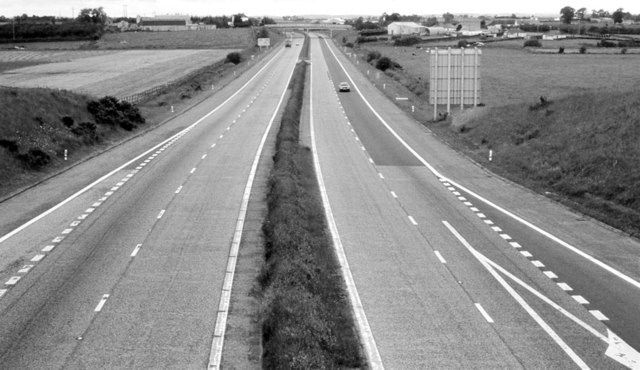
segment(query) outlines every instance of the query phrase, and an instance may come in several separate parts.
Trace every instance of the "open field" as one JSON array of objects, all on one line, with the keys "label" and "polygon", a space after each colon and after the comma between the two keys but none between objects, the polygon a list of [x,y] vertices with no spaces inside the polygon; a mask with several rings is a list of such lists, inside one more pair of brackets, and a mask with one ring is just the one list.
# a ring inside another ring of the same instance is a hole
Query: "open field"
[{"label": "open field", "polygon": [[[552,99],[586,92],[631,90],[635,88],[639,80],[638,71],[640,64],[640,55],[636,54],[631,55],[613,54],[604,55],[598,54],[543,54],[531,53],[521,47],[523,41],[518,39],[519,48],[513,48],[511,44],[487,47],[482,50],[480,73],[482,81],[481,102],[490,107],[501,106],[519,103],[534,103],[539,96],[543,95]],[[401,64],[404,72],[408,77],[429,81],[429,57],[425,50],[412,47],[397,47],[380,44],[366,44],[362,50],[376,50]]]},{"label": "open field", "polygon": [[0,49],[12,49],[16,46],[23,47],[28,50],[67,50],[90,49],[209,49],[247,48],[255,45],[253,32],[251,29],[242,28],[238,29],[203,30],[197,31],[153,32],[136,32],[106,33],[99,41],[76,41],[13,43],[0,44]]},{"label": "open field", "polygon": [[3,70],[0,74],[0,85],[20,87],[44,87],[71,90],[95,96],[111,95],[121,97],[140,92],[155,86],[164,84],[198,69],[224,59],[228,53],[239,49],[212,49],[208,50],[133,50],[111,51],[95,50],[73,51],[0,51],[0,67],[5,63],[47,63],[11,70]]}]

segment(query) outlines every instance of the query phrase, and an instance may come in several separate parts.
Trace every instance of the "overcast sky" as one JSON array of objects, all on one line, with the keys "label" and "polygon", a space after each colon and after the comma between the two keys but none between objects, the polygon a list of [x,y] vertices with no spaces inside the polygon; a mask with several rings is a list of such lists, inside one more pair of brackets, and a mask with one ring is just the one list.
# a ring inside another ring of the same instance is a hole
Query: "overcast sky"
[{"label": "overcast sky", "polygon": [[442,14],[446,12],[457,14],[475,14],[490,15],[515,13],[524,15],[533,14],[558,15],[561,8],[566,5],[577,9],[585,7],[589,12],[593,9],[603,9],[613,13],[618,7],[635,14],[640,13],[640,0],[616,0],[612,1],[594,0],[531,0],[527,1],[517,0],[492,0],[480,1],[460,0],[456,1],[414,0],[389,1],[375,0],[94,0],[0,0],[0,14],[8,17],[24,14],[33,15],[76,16],[80,9],[87,8],[103,7],[110,17],[119,17],[125,15],[132,17],[139,15],[148,16],[168,14],[207,15],[229,15],[235,13],[242,13],[256,17],[266,15],[278,16],[283,15],[380,15],[385,12],[390,14],[396,12],[402,14]]}]

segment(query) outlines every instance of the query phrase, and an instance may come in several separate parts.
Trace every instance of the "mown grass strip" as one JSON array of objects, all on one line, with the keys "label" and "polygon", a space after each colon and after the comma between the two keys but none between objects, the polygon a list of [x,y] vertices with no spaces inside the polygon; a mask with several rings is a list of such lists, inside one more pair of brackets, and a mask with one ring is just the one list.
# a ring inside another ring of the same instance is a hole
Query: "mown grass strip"
[{"label": "mown grass strip", "polygon": [[[274,164],[269,180],[268,213],[263,225],[266,243],[265,250],[265,263],[260,278],[263,297],[262,317],[263,343],[263,368],[269,369],[346,368],[364,368],[364,361],[339,266],[332,247],[314,171],[312,154],[309,148],[299,145],[299,128],[307,64],[301,61],[294,72],[291,97],[286,106],[277,138]],[[303,46],[303,57],[308,55],[308,38]]]}]

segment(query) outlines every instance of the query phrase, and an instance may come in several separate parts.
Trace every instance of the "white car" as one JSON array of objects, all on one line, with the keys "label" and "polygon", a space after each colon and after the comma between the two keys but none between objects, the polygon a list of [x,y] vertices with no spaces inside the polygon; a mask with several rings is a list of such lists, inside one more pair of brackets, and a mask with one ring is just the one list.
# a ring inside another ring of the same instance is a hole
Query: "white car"
[{"label": "white car", "polygon": [[350,92],[350,85],[346,82],[340,82],[338,86],[339,92]]}]

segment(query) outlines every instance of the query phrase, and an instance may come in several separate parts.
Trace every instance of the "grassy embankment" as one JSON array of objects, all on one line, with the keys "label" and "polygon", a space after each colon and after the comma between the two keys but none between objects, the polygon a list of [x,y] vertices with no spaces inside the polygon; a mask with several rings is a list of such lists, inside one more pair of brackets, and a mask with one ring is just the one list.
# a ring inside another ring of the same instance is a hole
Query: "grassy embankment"
[{"label": "grassy embankment", "polygon": [[[132,132],[115,125],[100,125],[86,107],[92,98],[71,92],[52,89],[0,88],[0,140],[0,199],[46,178],[96,153],[104,150],[131,136]],[[176,105],[183,108],[194,103],[189,101],[197,96],[215,93],[204,86],[223,86],[233,78],[233,72],[241,73],[250,67],[246,63],[236,66],[232,63],[215,63],[176,81],[171,90],[138,105],[149,127],[161,122],[171,114],[167,106]],[[106,37],[105,43],[110,46],[121,45],[128,47],[135,45],[146,45],[151,48],[167,47],[183,42],[184,47],[221,47],[237,41],[242,48],[242,61],[248,61],[257,50],[250,38],[250,31],[243,30],[235,33],[226,32],[217,34],[222,37],[208,43],[200,37],[195,44],[188,44],[187,33],[171,32],[155,33],[143,36],[143,40],[138,40],[136,33],[127,33],[119,38]],[[50,49],[81,48],[82,43],[75,42],[30,43],[28,48]],[[0,63],[0,72],[25,66],[25,62]],[[283,36],[273,33],[274,43]],[[65,148],[69,159],[64,160]],[[123,36],[128,41],[121,44]]]},{"label": "grassy embankment", "polygon": [[[318,187],[315,178],[312,154],[309,148],[299,145],[299,123],[305,83],[306,63],[299,63],[294,74],[291,97],[285,109],[277,139],[274,165],[269,179],[268,214],[263,226],[266,243],[266,261],[260,279],[263,296],[262,323],[263,327],[263,368],[274,369],[341,368],[357,368],[365,366],[353,321],[346,291],[328,233]],[[308,50],[308,40],[306,40],[304,50]]]},{"label": "grassy embankment", "polygon": [[[582,212],[635,236],[640,236],[640,112],[640,92],[602,94],[593,93],[562,98],[546,106],[536,104],[531,106],[521,105],[493,108],[480,117],[473,118],[459,128],[470,153],[485,166],[502,175],[537,191],[558,198]],[[489,149],[493,149],[493,161],[489,163],[486,154]]]},{"label": "grassy embankment", "polygon": [[[395,103],[456,149],[503,176],[566,204],[581,212],[635,236],[640,236],[640,131],[638,124],[640,120],[640,93],[633,91],[637,75],[638,55],[553,55],[533,54],[509,44],[502,47],[497,44],[483,49],[481,65],[483,107],[469,110],[462,117],[455,106],[452,119],[434,124],[432,108],[425,103],[428,96],[429,65],[425,51],[414,48],[395,48],[379,44],[367,44],[359,53],[361,70],[374,69],[365,59],[368,52],[374,50],[401,62],[403,68],[392,70],[377,77],[371,72],[369,79],[378,86],[383,82],[387,84],[385,92],[389,97],[409,96],[409,100]],[[545,96],[552,101],[551,105],[531,110],[540,96]],[[488,149],[493,150],[493,162],[488,161]],[[410,114],[411,104],[416,106],[415,112]]]},{"label": "grassy embankment", "polygon": [[[71,92],[48,89],[1,88],[0,94],[0,134],[0,196],[8,195],[11,191],[32,183],[88,155],[94,146],[104,146],[127,135],[140,124],[146,123],[134,106],[108,99],[93,100],[87,96],[75,94]],[[65,162],[65,149],[69,155]]]}]

